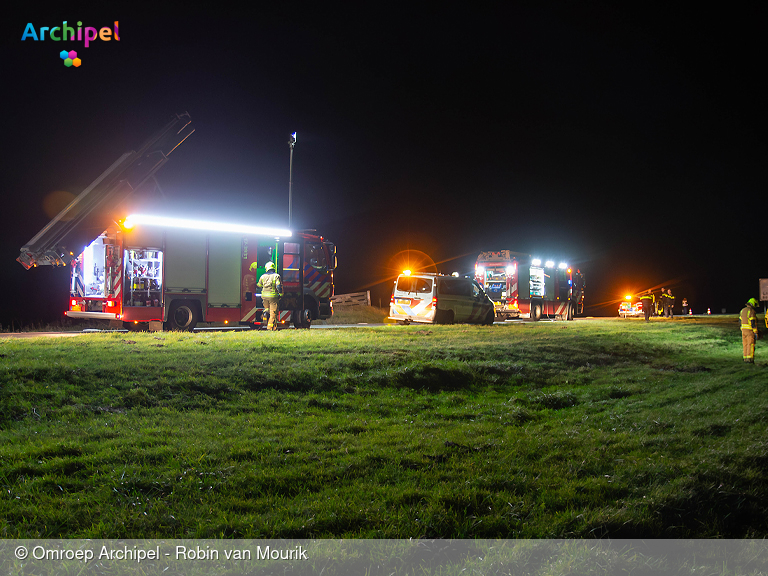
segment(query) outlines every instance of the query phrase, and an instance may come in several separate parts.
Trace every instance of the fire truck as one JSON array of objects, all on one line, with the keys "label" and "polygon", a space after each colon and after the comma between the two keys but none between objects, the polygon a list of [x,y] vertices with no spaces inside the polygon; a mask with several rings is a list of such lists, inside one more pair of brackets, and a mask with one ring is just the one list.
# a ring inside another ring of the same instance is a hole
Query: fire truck
[{"label": "fire truck", "polygon": [[133,207],[146,205],[147,197],[135,192],[167,161],[168,156],[193,132],[188,114],[177,116],[136,151],[126,153],[101,175],[22,248],[18,261],[27,269],[42,265],[71,266],[69,309],[64,313],[71,318],[108,320],[113,324],[135,329],[161,323],[166,329],[193,330],[199,322],[259,327],[267,323],[257,282],[269,261],[274,263],[283,280],[283,295],[278,313],[280,325],[309,328],[313,319],[327,319],[332,315],[333,273],[336,267],[336,245],[311,231],[300,232],[232,223],[212,222],[133,212]]},{"label": "fire truck", "polygon": [[538,320],[545,316],[563,317],[572,321],[575,315],[583,313],[585,282],[584,275],[578,270],[574,271],[566,262],[556,263],[552,260],[543,261],[539,258],[507,250],[480,252],[475,265],[475,278],[494,302],[497,320],[519,318]]}]

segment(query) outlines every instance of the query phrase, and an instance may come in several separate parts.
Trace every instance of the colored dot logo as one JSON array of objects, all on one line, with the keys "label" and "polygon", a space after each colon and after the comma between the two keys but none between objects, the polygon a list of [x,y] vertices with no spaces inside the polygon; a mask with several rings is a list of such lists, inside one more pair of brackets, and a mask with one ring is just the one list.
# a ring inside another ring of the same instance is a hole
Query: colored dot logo
[{"label": "colored dot logo", "polygon": [[73,50],[69,51],[61,50],[60,55],[61,59],[64,60],[64,65],[67,67],[79,67],[82,63],[80,58],[77,57],[77,52]]}]

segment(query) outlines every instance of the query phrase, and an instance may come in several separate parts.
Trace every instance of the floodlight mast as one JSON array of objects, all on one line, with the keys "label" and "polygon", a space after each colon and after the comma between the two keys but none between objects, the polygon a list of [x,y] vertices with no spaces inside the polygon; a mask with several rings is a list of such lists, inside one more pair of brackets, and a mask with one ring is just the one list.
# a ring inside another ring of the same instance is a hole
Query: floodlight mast
[{"label": "floodlight mast", "polygon": [[295,147],[297,133],[295,132],[291,134],[288,144],[290,149],[289,174],[289,194],[288,217],[288,228],[291,229],[292,217],[292,168],[294,145]]}]

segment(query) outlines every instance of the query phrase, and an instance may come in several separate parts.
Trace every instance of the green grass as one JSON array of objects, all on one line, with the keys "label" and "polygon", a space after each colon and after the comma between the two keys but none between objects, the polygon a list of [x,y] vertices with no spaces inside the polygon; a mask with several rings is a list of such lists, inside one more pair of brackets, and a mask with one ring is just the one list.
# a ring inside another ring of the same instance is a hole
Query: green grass
[{"label": "green grass", "polygon": [[762,538],[768,535],[768,355],[758,342],[757,365],[742,364],[740,333],[734,318],[682,319],[650,323],[618,319],[508,324],[501,326],[420,326],[234,333],[155,333],[89,334],[72,338],[0,339],[0,538],[418,538],[622,538]]},{"label": "green grass", "polygon": [[0,333],[18,333],[22,332],[26,333],[33,332],[80,332],[87,328],[96,329],[104,329],[108,324],[107,322],[94,320],[74,320],[67,318],[63,318],[55,322],[50,323],[42,322],[23,324],[17,324],[13,322],[9,325],[0,324]]}]

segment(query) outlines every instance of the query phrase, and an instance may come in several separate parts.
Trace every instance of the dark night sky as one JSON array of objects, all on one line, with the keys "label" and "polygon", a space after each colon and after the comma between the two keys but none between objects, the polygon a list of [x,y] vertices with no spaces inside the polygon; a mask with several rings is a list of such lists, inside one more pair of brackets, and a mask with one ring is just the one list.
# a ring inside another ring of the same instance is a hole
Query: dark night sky
[{"label": "dark night sky", "polygon": [[[766,122],[765,101],[766,7],[757,2],[691,10],[662,3],[549,3],[537,6],[506,2],[424,4],[391,3],[361,10],[359,3],[291,3],[205,11],[166,4],[109,3],[107,8],[36,7],[7,14],[3,21],[2,176],[0,324],[59,319],[66,304],[69,270],[23,269],[15,260],[21,247],[48,222],[42,199],[55,189],[77,194],[124,152],[136,147],[177,112],[189,112],[197,129],[156,176],[177,213],[283,226],[287,225],[289,134],[295,130],[293,228],[314,228],[338,244],[337,293],[371,289],[375,302],[388,300],[399,251],[425,251],[445,272],[470,271],[479,250],[506,249],[568,260],[587,274],[589,313],[614,316],[618,300],[628,291],[664,285],[690,300],[696,312],[708,307],[736,312],[746,299],[757,294],[758,277],[767,277],[765,207]],[[27,23],[55,27],[65,20],[99,28],[119,19],[121,41],[82,43],[19,41]],[[65,68],[57,52],[75,48],[84,61],[80,69]]]}]

